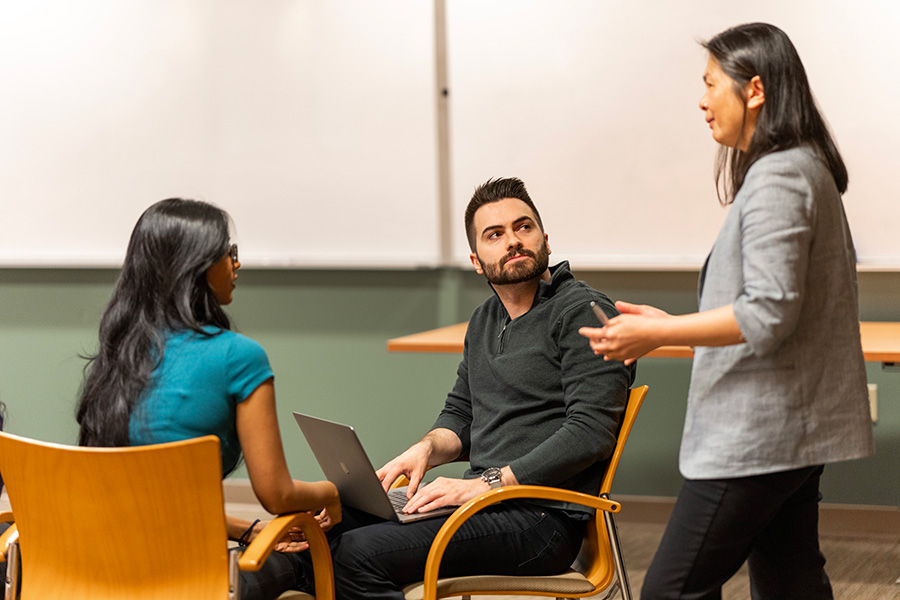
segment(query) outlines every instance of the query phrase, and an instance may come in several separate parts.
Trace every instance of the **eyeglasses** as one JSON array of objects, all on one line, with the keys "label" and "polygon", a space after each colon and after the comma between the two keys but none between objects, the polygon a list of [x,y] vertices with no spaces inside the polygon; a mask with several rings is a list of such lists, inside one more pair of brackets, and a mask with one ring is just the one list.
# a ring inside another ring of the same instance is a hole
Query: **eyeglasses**
[{"label": "eyeglasses", "polygon": [[234,244],[229,245],[227,253],[230,257],[233,263],[237,263],[239,261],[238,254],[238,246],[235,242]]}]

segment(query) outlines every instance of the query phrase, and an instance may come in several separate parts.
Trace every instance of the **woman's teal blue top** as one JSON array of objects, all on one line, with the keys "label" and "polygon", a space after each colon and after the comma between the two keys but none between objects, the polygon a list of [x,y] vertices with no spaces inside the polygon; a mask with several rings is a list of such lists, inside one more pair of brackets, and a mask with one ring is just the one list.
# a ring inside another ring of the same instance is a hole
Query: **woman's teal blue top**
[{"label": "woman's teal blue top", "polygon": [[273,375],[265,350],[255,341],[232,331],[207,328],[207,332],[217,335],[206,336],[190,330],[172,332],[166,340],[162,360],[153,373],[150,385],[130,417],[129,432],[131,445],[141,445],[182,440],[212,434],[220,437],[223,473],[228,474],[237,466],[242,454],[236,428],[236,407]]}]

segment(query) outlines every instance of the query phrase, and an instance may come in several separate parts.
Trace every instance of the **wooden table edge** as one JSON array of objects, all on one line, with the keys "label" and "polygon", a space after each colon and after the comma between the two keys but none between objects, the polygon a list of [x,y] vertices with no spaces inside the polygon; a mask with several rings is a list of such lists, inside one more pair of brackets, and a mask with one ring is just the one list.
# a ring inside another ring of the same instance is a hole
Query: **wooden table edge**
[{"label": "wooden table edge", "polygon": [[[387,350],[391,352],[458,353],[463,352],[467,321],[449,326],[387,340]],[[900,322],[860,322],[864,358],[868,362],[900,362]],[[663,358],[693,358],[693,350],[687,346],[663,346],[647,354],[646,357]]]}]

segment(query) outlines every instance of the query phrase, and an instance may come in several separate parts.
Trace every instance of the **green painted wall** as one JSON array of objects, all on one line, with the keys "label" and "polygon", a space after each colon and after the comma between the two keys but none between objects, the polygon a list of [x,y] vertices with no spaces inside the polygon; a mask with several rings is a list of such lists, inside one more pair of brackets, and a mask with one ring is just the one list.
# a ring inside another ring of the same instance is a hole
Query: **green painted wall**
[{"label": "green painted wall", "polygon": [[[430,426],[455,378],[457,355],[388,353],[385,348],[386,339],[461,321],[491,293],[479,275],[459,270],[388,271],[272,271],[243,269],[234,302],[228,309],[237,329],[264,344],[276,373],[276,386],[284,446],[294,477],[312,479],[322,476],[290,415],[296,409],[354,425],[377,467],[404,449]],[[0,398],[9,406],[8,430],[28,437],[72,444],[78,435],[72,409],[85,362],[78,355],[94,351],[98,323],[117,273],[112,270],[56,270],[0,269]],[[689,379],[690,361],[677,359],[645,359],[639,362],[638,383],[652,386],[617,477],[617,493],[674,496],[678,489],[677,455]],[[834,465],[827,469],[822,487],[826,502],[896,505],[900,495],[900,387],[900,372],[883,371],[878,364],[868,365],[869,381],[879,385],[879,423],[875,426],[877,455],[869,459]],[[653,273],[585,272],[576,274],[615,299],[654,304],[675,313],[696,310],[696,273]],[[864,273],[860,275],[861,317],[865,320],[900,320],[900,273]]]}]

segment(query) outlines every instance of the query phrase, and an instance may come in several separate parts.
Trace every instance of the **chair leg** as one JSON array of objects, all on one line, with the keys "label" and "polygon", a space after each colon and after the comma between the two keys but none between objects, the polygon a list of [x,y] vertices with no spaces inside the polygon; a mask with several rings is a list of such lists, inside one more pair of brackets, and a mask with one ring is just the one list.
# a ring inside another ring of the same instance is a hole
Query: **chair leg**
[{"label": "chair leg", "polygon": [[7,571],[5,585],[5,600],[16,600],[18,594],[19,580],[18,582],[19,562],[19,547],[18,542],[13,542],[9,544],[7,551]]},{"label": "chair leg", "polygon": [[619,581],[623,600],[633,600],[627,573],[621,551],[617,529],[612,512],[603,511],[610,540],[616,574]]},{"label": "chair leg", "polygon": [[239,600],[241,592],[241,585],[239,564],[240,552],[240,548],[231,548],[229,551],[229,585],[228,600]]}]

